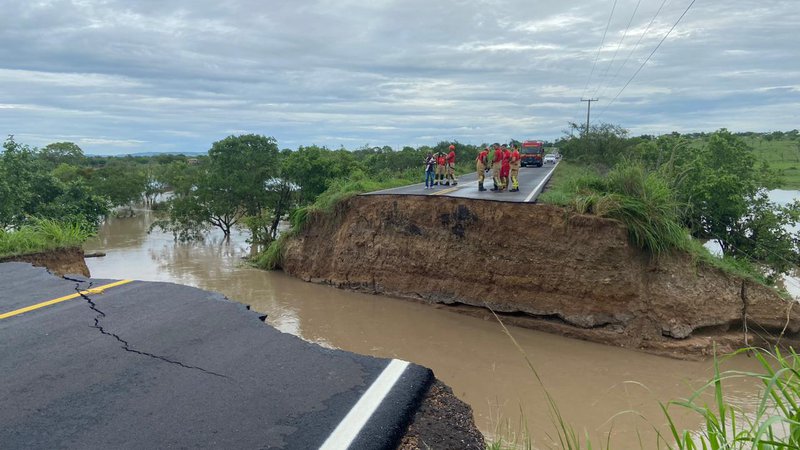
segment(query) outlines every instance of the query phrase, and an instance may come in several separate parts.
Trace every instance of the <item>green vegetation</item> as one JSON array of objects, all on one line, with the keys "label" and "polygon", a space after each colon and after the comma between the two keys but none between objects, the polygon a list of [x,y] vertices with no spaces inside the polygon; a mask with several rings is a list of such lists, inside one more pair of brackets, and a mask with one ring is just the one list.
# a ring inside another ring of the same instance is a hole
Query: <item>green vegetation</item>
[{"label": "green vegetation", "polygon": [[[581,214],[591,214],[618,219],[627,226],[633,243],[654,256],[675,250],[688,251],[698,260],[770,284],[800,265],[800,234],[787,231],[800,221],[800,201],[782,207],[768,200],[767,191],[781,184],[780,174],[758,159],[743,137],[735,135],[724,129],[708,135],[686,137],[676,134],[654,137],[645,136],[629,138],[626,130],[609,124],[599,124],[586,136],[565,138],[557,144],[571,164],[562,163],[557,171],[552,188],[541,197],[542,201],[566,206]],[[720,243],[724,258],[716,259],[689,239],[689,235],[702,241],[713,239]]]},{"label": "green vegetation", "polygon": [[754,154],[759,161],[764,162],[780,173],[783,179],[779,187],[785,189],[800,189],[800,133],[797,129],[788,132],[754,133],[741,133],[737,134],[743,141],[747,145],[753,149]]},{"label": "green vegetation", "polygon": [[[207,154],[192,159],[181,155],[160,155],[149,157],[87,157],[75,143],[57,142],[38,150],[7,139],[0,162],[0,226],[12,231],[39,217],[96,226],[113,207],[133,214],[133,205],[141,203],[166,213],[156,225],[173,232],[178,239],[199,239],[214,226],[228,236],[234,226],[249,229],[252,244],[265,250],[278,236],[278,223],[290,217],[295,229],[316,214],[332,210],[335,204],[357,193],[423,181],[422,161],[427,153],[445,152],[451,141],[416,148],[364,147],[353,150],[309,146],[279,150],[275,139],[258,135],[230,136],[212,144]],[[541,197],[543,201],[563,205],[580,212],[618,219],[628,225],[632,242],[656,256],[673,250],[697,249],[685,234],[702,240],[719,239],[726,259],[717,261],[705,254],[694,254],[698,260],[738,270],[752,270],[751,276],[772,281],[798,264],[798,236],[784,230],[800,218],[799,204],[780,207],[769,202],[764,191],[782,185],[800,160],[799,133],[730,133],[724,130],[709,134],[630,137],[623,127],[600,123],[586,136],[566,137],[555,143],[568,162],[560,165],[552,188]],[[456,142],[457,173],[472,172],[475,155],[487,144],[467,145]]]},{"label": "green vegetation", "polygon": [[54,249],[79,246],[93,234],[93,230],[84,224],[75,223],[69,224],[47,219],[42,219],[12,231],[7,231],[0,229],[0,257],[4,257],[41,252]]},{"label": "green vegetation", "polygon": [[[773,353],[760,349],[741,349],[734,354],[749,352],[760,364],[760,372],[719,371],[719,358],[714,359],[714,376],[686,399],[660,404],[668,425],[667,433],[662,434],[649,418],[642,418],[648,426],[653,428],[657,435],[655,447],[640,442],[641,448],[654,448],[675,450],[718,449],[736,450],[741,449],[775,450],[800,448],[800,356],[794,351],[784,354],[777,350]],[[558,448],[570,449],[615,448],[610,440],[595,446],[587,436],[582,439],[560,414],[556,402],[541,382],[531,361],[525,356],[528,365],[545,392],[551,413],[551,419],[557,431]],[[756,407],[733,405],[725,392],[725,384],[733,379],[748,380],[761,387],[761,397]],[[487,445],[488,450],[532,448],[532,438],[524,423],[519,432],[504,430],[505,434]],[[676,409],[687,410],[697,415],[704,425],[700,430],[679,430],[673,419]]]}]

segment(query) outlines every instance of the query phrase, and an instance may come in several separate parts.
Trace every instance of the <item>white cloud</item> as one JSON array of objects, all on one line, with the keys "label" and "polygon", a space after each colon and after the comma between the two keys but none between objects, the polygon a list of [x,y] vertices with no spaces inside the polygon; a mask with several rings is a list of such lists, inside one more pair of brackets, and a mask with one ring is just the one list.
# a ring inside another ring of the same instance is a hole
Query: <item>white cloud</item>
[{"label": "white cloud", "polygon": [[[275,136],[281,145],[358,143],[418,145],[444,138],[478,143],[534,133],[545,140],[559,137],[567,122],[586,118],[580,94],[600,96],[598,116],[640,132],[732,125],[750,121],[753,129],[796,128],[797,114],[773,105],[791,106],[800,101],[800,51],[795,44],[799,22],[795,0],[698,2],[610,108],[608,104],[683,12],[687,2],[668,2],[627,62],[622,66],[661,2],[642,2],[621,46],[616,50],[637,1],[619,0],[593,74],[589,76],[611,10],[609,1],[535,2],[520,0],[460,0],[455,2],[323,0],[288,2],[177,0],[169,2],[108,0],[8,1],[0,23],[0,132],[30,137],[34,146],[71,137],[89,152],[107,153],[146,150],[204,150],[221,137],[245,131]],[[713,114],[714,120],[697,120]]]}]

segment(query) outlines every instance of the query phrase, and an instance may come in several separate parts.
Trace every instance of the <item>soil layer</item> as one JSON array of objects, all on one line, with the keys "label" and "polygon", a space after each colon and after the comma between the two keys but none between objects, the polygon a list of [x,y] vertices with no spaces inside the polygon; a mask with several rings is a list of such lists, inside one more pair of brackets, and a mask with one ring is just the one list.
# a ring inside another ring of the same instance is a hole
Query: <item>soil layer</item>
[{"label": "soil layer", "polygon": [[288,241],[283,258],[283,270],[302,279],[348,289],[448,305],[476,314],[470,307],[487,308],[499,313],[515,324],[583,339],[680,357],[700,357],[712,354],[715,343],[731,348],[763,340],[795,340],[800,330],[800,310],[773,290],[693,261],[687,254],[652,258],[630,244],[625,227],[618,221],[591,216],[573,214],[552,205],[519,204],[430,196],[358,196],[338,204],[332,213],[310,215],[303,231]]},{"label": "soil layer", "polygon": [[13,261],[30,263],[36,267],[44,267],[50,272],[58,276],[63,276],[69,274],[76,274],[90,277],[90,273],[84,259],[83,250],[77,246],[70,248],[62,248],[44,252],[0,258],[0,262],[9,262]]}]

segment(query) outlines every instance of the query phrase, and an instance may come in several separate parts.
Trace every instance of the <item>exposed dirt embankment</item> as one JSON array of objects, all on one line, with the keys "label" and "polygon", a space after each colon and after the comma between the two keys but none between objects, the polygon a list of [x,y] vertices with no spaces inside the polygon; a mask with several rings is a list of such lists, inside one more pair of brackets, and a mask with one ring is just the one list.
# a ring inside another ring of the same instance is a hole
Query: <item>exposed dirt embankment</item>
[{"label": "exposed dirt embankment", "polygon": [[72,248],[63,248],[45,252],[1,258],[0,263],[13,261],[26,262],[30,263],[34,266],[47,268],[50,272],[58,276],[62,276],[68,274],[79,274],[87,277],[91,276],[89,270],[85,262],[82,249],[77,246]]},{"label": "exposed dirt embankment", "polygon": [[556,206],[517,204],[439,197],[383,196],[359,196],[340,204],[332,215],[310,216],[305,231],[288,241],[283,264],[284,271],[308,281],[331,284],[338,287],[456,306],[458,310],[477,315],[489,314],[485,306],[503,314],[511,323],[595,341],[640,348],[681,357],[709,355],[714,341],[719,351],[745,343],[744,322],[750,332],[747,341],[785,331],[783,339],[796,338],[800,327],[800,311],[768,288],[729,276],[716,269],[697,265],[686,255],[653,260],[629,244],[625,227],[615,220],[571,214]]}]

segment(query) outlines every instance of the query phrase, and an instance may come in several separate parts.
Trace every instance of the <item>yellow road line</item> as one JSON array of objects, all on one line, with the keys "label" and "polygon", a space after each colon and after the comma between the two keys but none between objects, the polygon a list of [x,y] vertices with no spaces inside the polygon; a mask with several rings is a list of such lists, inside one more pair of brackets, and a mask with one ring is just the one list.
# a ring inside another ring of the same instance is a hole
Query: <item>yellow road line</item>
[{"label": "yellow road line", "polygon": [[458,190],[458,187],[452,187],[450,188],[444,189],[440,191],[435,192],[428,195],[442,195],[450,193],[455,191]]},{"label": "yellow road line", "polygon": [[82,296],[80,295],[101,294],[107,289],[129,283],[134,280],[126,279],[78,292],[77,293],[61,297],[47,301],[1,314],[0,315],[0,320],[4,319],[28,312],[75,298]]}]

